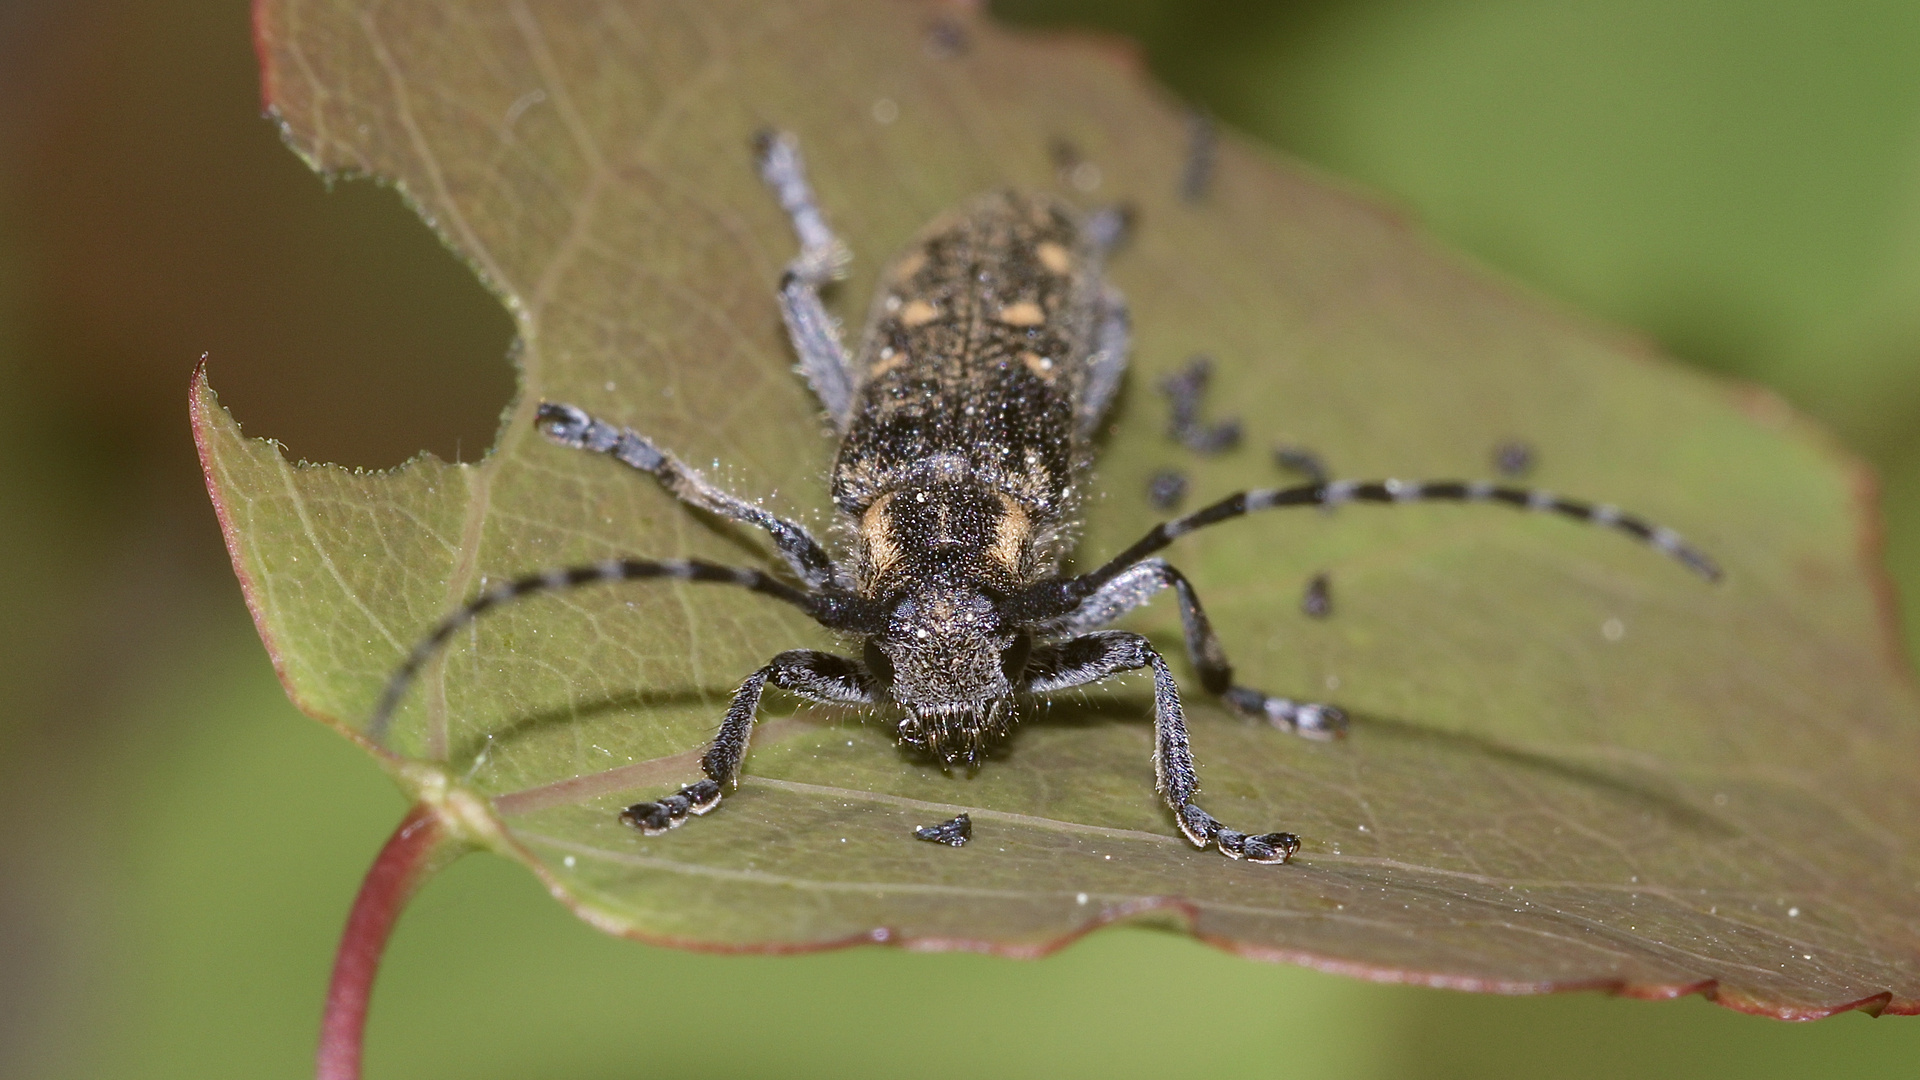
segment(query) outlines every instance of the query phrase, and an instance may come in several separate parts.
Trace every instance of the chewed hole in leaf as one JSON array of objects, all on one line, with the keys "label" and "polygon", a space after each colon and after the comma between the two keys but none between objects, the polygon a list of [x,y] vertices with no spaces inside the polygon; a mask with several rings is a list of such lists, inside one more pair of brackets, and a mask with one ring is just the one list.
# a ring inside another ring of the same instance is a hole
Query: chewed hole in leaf
[{"label": "chewed hole in leaf", "polygon": [[293,344],[285,353],[235,356],[218,349],[207,357],[229,405],[286,445],[293,458],[365,467],[391,467],[423,451],[449,461],[477,461],[493,443],[517,380],[510,354],[515,332],[512,320],[454,249],[449,248],[391,185],[363,179],[311,177],[297,195],[320,205],[300,208],[314,223],[296,239],[302,259],[264,285],[268,305],[290,325],[277,332]]}]

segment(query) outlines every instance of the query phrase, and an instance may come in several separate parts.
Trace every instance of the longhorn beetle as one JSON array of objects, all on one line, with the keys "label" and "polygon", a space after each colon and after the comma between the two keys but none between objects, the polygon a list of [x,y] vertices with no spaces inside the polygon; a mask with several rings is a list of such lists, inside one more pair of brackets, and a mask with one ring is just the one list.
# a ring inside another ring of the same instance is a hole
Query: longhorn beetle
[{"label": "longhorn beetle", "polygon": [[542,403],[537,423],[554,443],[601,453],[653,477],[684,504],[765,530],[792,577],[696,560],[622,558],[534,574],[496,585],[448,616],[414,648],[389,681],[368,728],[380,739],[397,702],[422,665],[463,625],[509,600],[596,583],[658,578],[738,586],[792,605],[858,644],[858,657],[802,649],[779,653],[740,685],[701,764],[706,777],[658,800],[629,805],[620,817],[650,836],[716,809],[725,789],[737,786],[758,703],[767,685],[816,702],[898,705],[897,740],[949,767],[973,767],[1018,718],[1022,700],[1144,668],[1152,671],[1156,780],[1181,832],[1197,847],[1256,862],[1286,862],[1300,844],[1290,832],[1247,833],[1225,826],[1195,803],[1198,785],[1176,680],[1166,659],[1140,634],[1103,628],[1168,588],[1177,594],[1187,651],[1202,687],[1239,713],[1309,737],[1340,735],[1347,719],[1336,707],[1278,697],[1237,683],[1191,582],[1157,553],[1187,533],[1253,512],[1285,507],[1434,500],[1499,503],[1616,528],[1716,580],[1716,566],[1672,532],[1615,509],[1488,482],[1329,481],[1239,493],[1153,527],[1133,545],[1086,573],[1060,572],[1091,441],[1120,383],[1128,351],[1128,309],[1101,269],[1123,226],[1115,211],[1084,213],[1049,194],[1011,190],[988,192],[927,226],[882,274],[859,351],[849,356],[819,294],[849,261],[807,184],[797,144],[790,135],[764,133],[756,140],[760,172],[790,218],[801,247],[777,289],[779,307],[803,373],[840,434],[830,491],[851,539],[844,557],[835,559],[804,528],[720,489],[644,436],[562,403]]}]

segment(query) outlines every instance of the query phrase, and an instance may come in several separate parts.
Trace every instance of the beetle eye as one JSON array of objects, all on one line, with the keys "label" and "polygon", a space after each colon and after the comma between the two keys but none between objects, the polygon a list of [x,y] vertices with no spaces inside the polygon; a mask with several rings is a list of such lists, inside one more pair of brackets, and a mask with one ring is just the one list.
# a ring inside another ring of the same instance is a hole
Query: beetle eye
[{"label": "beetle eye", "polygon": [[870,639],[865,643],[864,656],[865,665],[874,677],[884,685],[892,683],[894,673],[892,663],[874,639]]},{"label": "beetle eye", "polygon": [[1021,680],[1032,648],[1032,638],[1028,635],[1023,633],[1016,635],[1012,643],[1003,651],[1002,658],[1003,670],[1009,682],[1017,685]]}]

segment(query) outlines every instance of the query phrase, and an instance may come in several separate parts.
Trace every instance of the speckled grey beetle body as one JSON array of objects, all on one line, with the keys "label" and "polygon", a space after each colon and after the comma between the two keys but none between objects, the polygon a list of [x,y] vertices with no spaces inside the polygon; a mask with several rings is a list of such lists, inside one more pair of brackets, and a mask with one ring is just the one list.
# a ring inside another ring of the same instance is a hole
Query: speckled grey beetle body
[{"label": "speckled grey beetle body", "polygon": [[[793,580],[755,569],[690,560],[617,559],[534,574],[500,584],[451,614],[414,648],[391,680],[368,729],[376,740],[419,667],[461,627],[489,609],[524,596],[602,582],[660,579],[735,585],[790,603],[858,644],[858,657],[804,649],[782,652],[741,683],[701,764],[706,777],[666,797],[628,806],[621,818],[651,836],[713,810],[738,779],[760,699],[768,684],[813,701],[897,706],[896,738],[950,766],[976,767],[1033,696],[1086,685],[1126,671],[1150,669],[1154,680],[1155,772],[1178,829],[1196,846],[1257,862],[1286,862],[1300,845],[1290,832],[1251,834],[1227,827],[1203,810],[1177,683],[1165,658],[1142,636],[1106,627],[1169,588],[1179,601],[1186,648],[1203,688],[1242,714],[1312,738],[1340,735],[1346,719],[1335,707],[1275,697],[1239,684],[1190,582],[1156,553],[1187,532],[1263,509],[1353,502],[1490,501],[1613,527],[1672,555],[1709,578],[1719,575],[1712,563],[1673,534],[1616,510],[1486,482],[1332,481],[1238,493],[1155,527],[1125,551],[1085,574],[1061,575],[1060,566],[1095,434],[1127,363],[1128,314],[1102,267],[1123,223],[1114,211],[1087,213],[1048,194],[1003,189],[979,197],[926,227],[883,272],[859,349],[849,356],[818,294],[848,261],[808,186],[793,138],[768,134],[759,139],[760,171],[789,216],[802,248],[779,285],[779,305],[800,365],[840,436],[830,485],[851,549],[836,560],[802,527],[724,491],[642,436],[568,404],[543,403],[538,424],[555,443],[602,453],[654,477],[686,504],[765,530]],[[951,822],[920,831],[946,844],[965,842]]]}]

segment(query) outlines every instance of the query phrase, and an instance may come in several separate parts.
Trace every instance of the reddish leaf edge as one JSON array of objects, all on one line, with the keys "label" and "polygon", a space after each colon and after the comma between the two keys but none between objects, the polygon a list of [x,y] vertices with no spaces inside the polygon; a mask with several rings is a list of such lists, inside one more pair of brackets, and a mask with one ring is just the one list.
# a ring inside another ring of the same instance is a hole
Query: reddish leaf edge
[{"label": "reddish leaf edge", "polygon": [[293,703],[305,713],[351,735],[338,721],[322,718],[302,703],[291,682],[282,651],[269,629],[264,609],[260,606],[258,589],[245,563],[243,539],[217,480],[210,441],[213,436],[213,409],[220,407],[208,379],[208,355],[203,353],[190,379],[189,400],[190,422],[204,480],[243,599],[278,680]]},{"label": "reddish leaf edge", "polygon": [[884,927],[826,942],[725,945],[639,931],[572,894],[541,862],[509,836],[507,856],[527,865],[560,903],[601,932],[653,946],[714,955],[800,955],[875,944],[913,952],[962,952],[1020,960],[1039,960],[1060,952],[1094,932],[1118,926],[1143,925],[1175,931],[1215,949],[1250,960],[1288,964],[1376,983],[1508,996],[1595,992],[1648,1001],[1665,1001],[1695,995],[1735,1011],[1766,1018],[1798,1022],[1818,1020],[1855,1010],[1871,1015],[1920,1015],[1920,1000],[1899,997],[1889,990],[1827,1007],[1778,1003],[1722,986],[1713,978],[1674,983],[1637,983],[1620,979],[1504,980],[1358,962],[1311,951],[1258,946],[1197,931],[1198,907],[1178,897],[1151,897],[1114,905],[1071,932],[1039,943],[1014,944],[977,938],[905,935]]},{"label": "reddish leaf edge", "polygon": [[251,42],[260,74],[259,98],[261,112],[266,115],[273,115],[278,94],[278,72],[272,61],[272,46],[275,36],[271,27],[267,10],[268,0],[254,0],[250,7],[249,17]]}]

